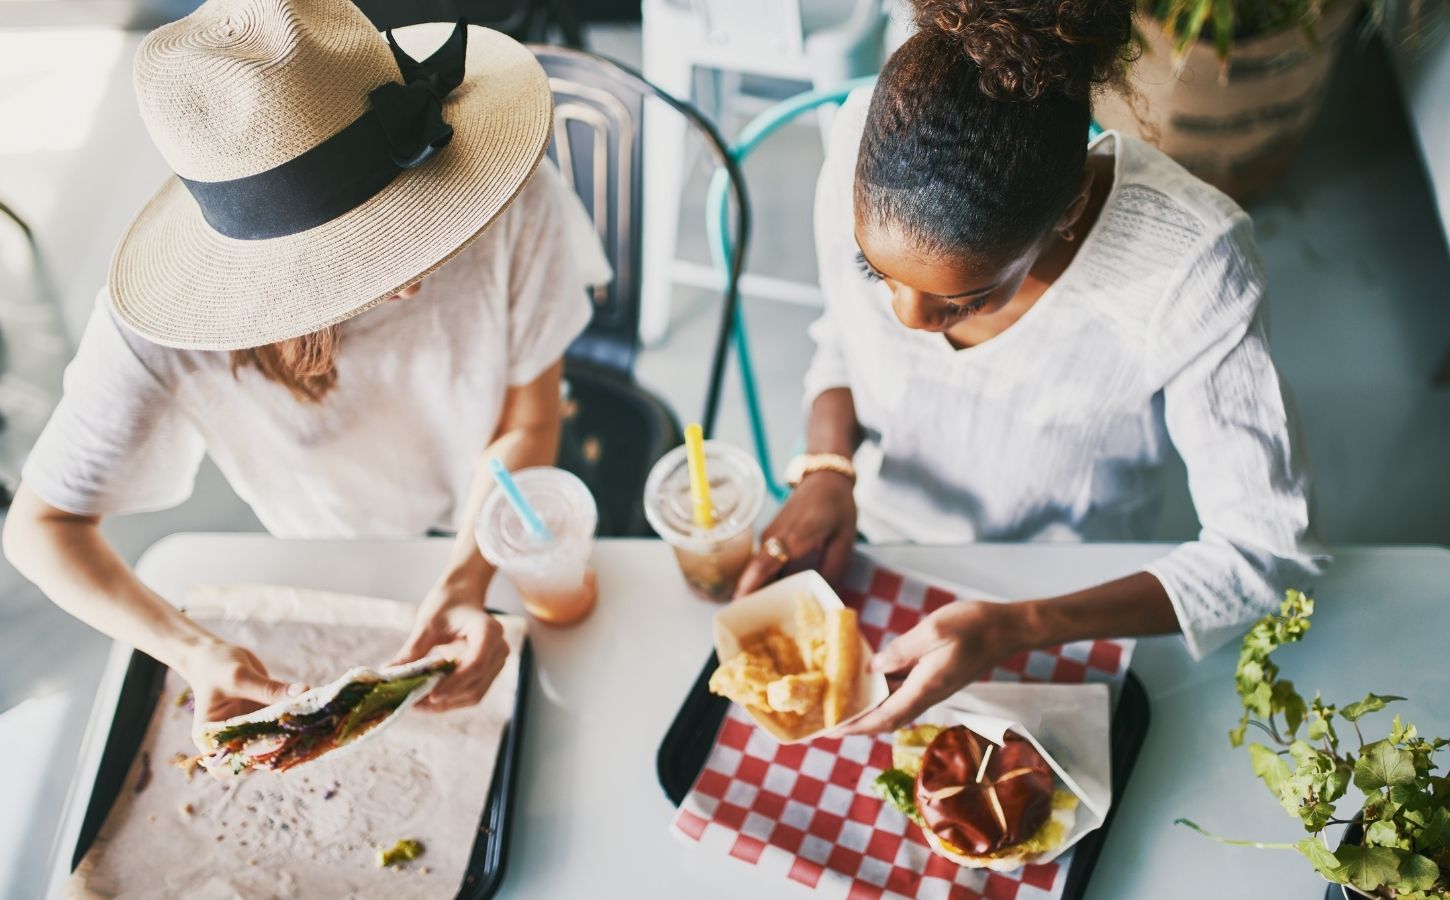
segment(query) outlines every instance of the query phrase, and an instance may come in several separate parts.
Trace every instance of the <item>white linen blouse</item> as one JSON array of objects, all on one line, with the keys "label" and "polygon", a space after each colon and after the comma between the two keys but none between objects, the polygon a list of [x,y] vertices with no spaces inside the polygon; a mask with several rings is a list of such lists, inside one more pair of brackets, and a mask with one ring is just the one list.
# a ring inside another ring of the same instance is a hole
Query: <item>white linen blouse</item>
[{"label": "white linen blouse", "polygon": [[828,388],[848,387],[866,437],[857,454],[859,527],[870,540],[945,544],[997,540],[1142,540],[1149,536],[1159,510],[1161,472],[1170,440],[1185,460],[1201,533],[1149,567],[1170,596],[1189,649],[1196,656],[1212,651],[1275,606],[1283,588],[1302,585],[1328,560],[1310,550],[1308,480],[1289,401],[1269,354],[1264,321],[1264,278],[1248,216],[1227,198],[1148,145],[1109,131],[1090,150],[1113,158],[1114,182],[1105,205],[1069,267],[1022,318],[1001,334],[977,346],[956,350],[942,334],[907,330],[892,314],[888,287],[865,279],[856,262],[851,186],[871,91],[867,87],[852,94],[836,117],[815,201],[815,233],[825,312],[811,329],[817,348],[806,378],[806,404]]},{"label": "white linen blouse", "polygon": [[117,320],[104,289],[64,379],[64,395],[24,466],[22,478],[43,500],[61,509],[84,515],[109,515],[171,507],[189,497],[199,464],[206,453],[274,536],[299,538],[417,536],[435,528],[457,529],[481,451],[494,439],[508,387],[527,384],[555,362],[593,314],[585,285],[608,280],[609,267],[581,204],[547,159],[508,209],[464,251],[427,278],[414,298],[381,304],[343,323],[336,386],[318,403],[302,402],[249,366],[233,373],[228,352],[176,350],[150,343]]}]

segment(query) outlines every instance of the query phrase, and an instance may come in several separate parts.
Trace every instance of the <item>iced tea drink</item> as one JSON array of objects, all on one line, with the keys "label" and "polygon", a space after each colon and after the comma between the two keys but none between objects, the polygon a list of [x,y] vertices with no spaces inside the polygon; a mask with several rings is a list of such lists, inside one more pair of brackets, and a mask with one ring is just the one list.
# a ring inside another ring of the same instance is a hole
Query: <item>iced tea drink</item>
[{"label": "iced tea drink", "polygon": [[719,602],[729,600],[743,571],[755,551],[754,524],[763,504],[765,491],[764,478],[754,459],[742,450],[718,441],[705,441],[704,449],[715,522],[708,530],[695,524],[686,447],[677,448],[666,455],[653,467],[645,488],[644,504],[647,517],[657,533],[672,546],[687,586],[696,596]]},{"label": "iced tea drink", "polygon": [[586,486],[575,475],[554,467],[535,467],[513,473],[514,482],[552,534],[553,541],[543,542],[533,536],[499,490],[491,493],[479,514],[475,534],[481,553],[515,584],[527,612],[544,623],[560,625],[572,624],[586,617],[596,604],[597,594],[596,576],[589,564],[597,521],[597,507]]}]

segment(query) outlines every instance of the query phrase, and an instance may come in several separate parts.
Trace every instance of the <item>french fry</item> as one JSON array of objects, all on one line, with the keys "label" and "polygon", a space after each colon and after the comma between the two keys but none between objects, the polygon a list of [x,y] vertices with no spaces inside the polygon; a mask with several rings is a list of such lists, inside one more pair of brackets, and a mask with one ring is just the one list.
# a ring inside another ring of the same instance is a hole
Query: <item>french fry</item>
[{"label": "french fry", "polygon": [[862,661],[857,614],[852,609],[824,609],[817,597],[805,592],[798,597],[793,613],[793,635],[774,624],[740,638],[740,652],[720,665],[710,679],[709,690],[774,721],[781,731],[798,736],[836,727],[851,715]]},{"label": "french fry", "polygon": [[823,670],[825,655],[825,616],[819,601],[810,593],[804,593],[799,596],[794,614],[795,638],[802,658],[807,668],[813,670]]},{"label": "french fry", "polygon": [[772,626],[755,636],[744,649],[751,652],[762,653],[771,659],[777,672],[783,676],[800,674],[807,671],[807,666],[795,641],[779,628]]},{"label": "french fry", "polygon": [[787,675],[770,683],[767,687],[767,701],[770,708],[775,711],[802,714],[819,707],[827,682],[822,672],[807,672],[809,673]]},{"label": "french fry", "polygon": [[824,671],[827,681],[824,708],[824,719],[826,728],[833,728],[848,717],[855,694],[855,687],[860,667],[860,641],[856,611],[848,608],[829,611],[826,618]]},{"label": "french fry", "polygon": [[780,677],[770,658],[762,654],[750,652],[742,652],[719,666],[712,675],[709,684],[710,691],[743,706],[750,706],[769,711],[766,686]]}]

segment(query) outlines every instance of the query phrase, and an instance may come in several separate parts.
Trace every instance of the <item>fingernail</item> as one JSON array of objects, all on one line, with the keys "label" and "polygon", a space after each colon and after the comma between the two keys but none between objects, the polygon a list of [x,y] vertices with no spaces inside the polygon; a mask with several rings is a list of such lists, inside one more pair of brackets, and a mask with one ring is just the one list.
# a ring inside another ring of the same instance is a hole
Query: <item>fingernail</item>
[{"label": "fingernail", "polygon": [[294,697],[306,692],[308,689],[306,685],[298,682],[295,682],[288,685],[287,690],[287,695]]},{"label": "fingernail", "polygon": [[874,655],[870,660],[868,664],[868,671],[872,673],[878,672],[883,668],[884,660],[880,655]]}]

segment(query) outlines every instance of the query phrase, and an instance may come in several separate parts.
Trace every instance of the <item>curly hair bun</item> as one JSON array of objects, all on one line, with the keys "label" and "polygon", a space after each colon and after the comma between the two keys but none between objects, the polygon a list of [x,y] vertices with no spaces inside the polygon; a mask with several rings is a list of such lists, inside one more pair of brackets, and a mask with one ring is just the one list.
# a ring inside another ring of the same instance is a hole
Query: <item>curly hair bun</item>
[{"label": "curly hair bun", "polygon": [[1062,93],[1072,97],[1087,97],[1095,86],[1120,81],[1125,62],[1132,58],[1132,0],[914,0],[916,25],[923,31],[956,43],[979,70],[978,80],[980,91],[994,100],[1033,100],[1052,93]]}]

